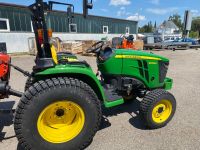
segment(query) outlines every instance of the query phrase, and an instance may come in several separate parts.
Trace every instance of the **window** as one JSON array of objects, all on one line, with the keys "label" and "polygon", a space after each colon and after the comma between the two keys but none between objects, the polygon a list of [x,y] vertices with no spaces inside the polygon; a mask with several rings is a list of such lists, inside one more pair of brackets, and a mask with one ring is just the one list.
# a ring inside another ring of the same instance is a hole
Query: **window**
[{"label": "window", "polygon": [[108,34],[108,26],[103,26],[103,32],[104,34]]},{"label": "window", "polygon": [[73,33],[77,33],[77,24],[69,24],[69,32]]},{"label": "window", "polygon": [[10,30],[9,20],[4,18],[0,18],[0,31],[4,31],[9,32]]},{"label": "window", "polygon": [[130,32],[130,27],[126,27],[126,34],[129,34]]}]

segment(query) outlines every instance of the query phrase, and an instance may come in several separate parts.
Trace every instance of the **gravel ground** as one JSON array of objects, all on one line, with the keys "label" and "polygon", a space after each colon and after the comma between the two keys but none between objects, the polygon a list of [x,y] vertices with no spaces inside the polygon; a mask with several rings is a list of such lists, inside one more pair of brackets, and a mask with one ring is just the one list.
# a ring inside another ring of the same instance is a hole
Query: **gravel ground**
[{"label": "gravel ground", "polygon": [[[139,101],[135,101],[128,105],[117,107],[103,111],[105,120],[102,124],[100,131],[96,135],[87,150],[130,150],[134,149],[147,150],[179,150],[177,149],[186,150],[195,150],[200,149],[200,116],[199,118],[200,110],[199,108],[200,104],[200,79],[199,81],[200,73],[200,50],[187,50],[181,51],[155,51],[155,53],[168,57],[171,60],[168,76],[174,79],[174,86],[171,91],[175,96],[177,100],[177,111],[172,121],[164,128],[155,130],[146,130],[138,116]],[[0,142],[0,149],[5,150],[16,150],[18,146],[17,140],[14,136],[14,132],[12,122],[12,115],[0,115],[0,135],[2,142]],[[33,64],[34,56],[15,56],[12,60],[13,63],[30,71]],[[23,90],[26,78],[12,69],[11,78],[11,84],[14,89]],[[3,100],[0,104],[0,108],[15,108],[17,104],[17,98],[11,97],[7,100]],[[80,59],[85,59],[89,62],[95,71],[96,69],[95,58],[79,56]]]}]

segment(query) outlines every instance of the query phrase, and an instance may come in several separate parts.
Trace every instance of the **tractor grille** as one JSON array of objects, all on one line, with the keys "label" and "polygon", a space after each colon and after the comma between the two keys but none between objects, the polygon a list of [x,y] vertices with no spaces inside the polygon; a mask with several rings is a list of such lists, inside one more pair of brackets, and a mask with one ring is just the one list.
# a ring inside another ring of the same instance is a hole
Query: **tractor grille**
[{"label": "tractor grille", "polygon": [[159,64],[159,82],[162,83],[163,83],[165,78],[167,74],[169,63],[170,62],[166,62],[160,61]]},{"label": "tractor grille", "polygon": [[138,63],[140,74],[143,78],[144,77],[143,64],[141,60],[138,60]]},{"label": "tractor grille", "polygon": [[145,79],[146,77],[147,82],[149,82],[149,73],[147,61],[143,61],[144,66],[145,70],[144,69],[145,75]]},{"label": "tractor grille", "polygon": [[141,76],[144,77],[145,77],[146,81],[149,82],[149,71],[148,68],[149,70],[148,66],[147,61],[143,60],[145,61],[138,60],[139,71]]}]

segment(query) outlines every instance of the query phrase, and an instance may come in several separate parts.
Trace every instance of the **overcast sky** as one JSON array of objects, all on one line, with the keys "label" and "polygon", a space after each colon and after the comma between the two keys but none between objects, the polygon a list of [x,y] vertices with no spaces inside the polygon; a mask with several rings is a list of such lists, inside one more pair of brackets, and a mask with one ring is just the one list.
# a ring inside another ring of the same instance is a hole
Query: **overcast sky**
[{"label": "overcast sky", "polygon": [[[94,2],[94,8],[88,13],[95,15],[105,16],[124,19],[137,20],[139,19],[139,22],[140,26],[143,25],[149,21],[153,21],[153,24],[156,20],[158,25],[159,24],[164,21],[162,20],[168,19],[169,16],[175,13],[176,13],[180,14],[183,18],[185,9],[190,10],[193,12],[193,16],[200,16],[200,0],[93,0]],[[72,3],[75,5],[75,11],[80,13],[81,11],[82,13],[82,0],[56,0],[54,1]],[[34,2],[34,0],[0,0],[0,2],[19,4],[24,5],[28,5]],[[63,10],[66,8],[62,7],[58,8]]]}]

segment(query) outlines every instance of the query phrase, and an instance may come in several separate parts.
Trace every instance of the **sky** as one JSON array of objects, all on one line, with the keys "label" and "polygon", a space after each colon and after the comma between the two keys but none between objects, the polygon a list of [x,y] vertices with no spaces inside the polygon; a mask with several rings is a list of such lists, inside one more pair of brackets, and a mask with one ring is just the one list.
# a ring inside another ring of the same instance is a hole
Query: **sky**
[{"label": "sky", "polygon": [[[184,18],[184,11],[186,10],[190,10],[193,14],[193,16],[200,16],[200,0],[93,0],[94,5],[93,9],[89,11],[89,14],[117,18],[133,20],[135,20],[139,21],[139,26],[142,26],[150,21],[154,24],[155,20],[158,26],[160,24],[165,20],[167,20],[170,15],[177,13],[183,18]],[[55,1],[62,2],[71,3],[75,5],[75,12],[83,13],[82,12],[82,0],[53,0]],[[0,0],[0,2],[11,3],[23,5],[28,5],[32,4],[35,0]],[[58,7],[57,5],[56,9],[66,10],[65,9],[67,8],[63,7]]]}]

